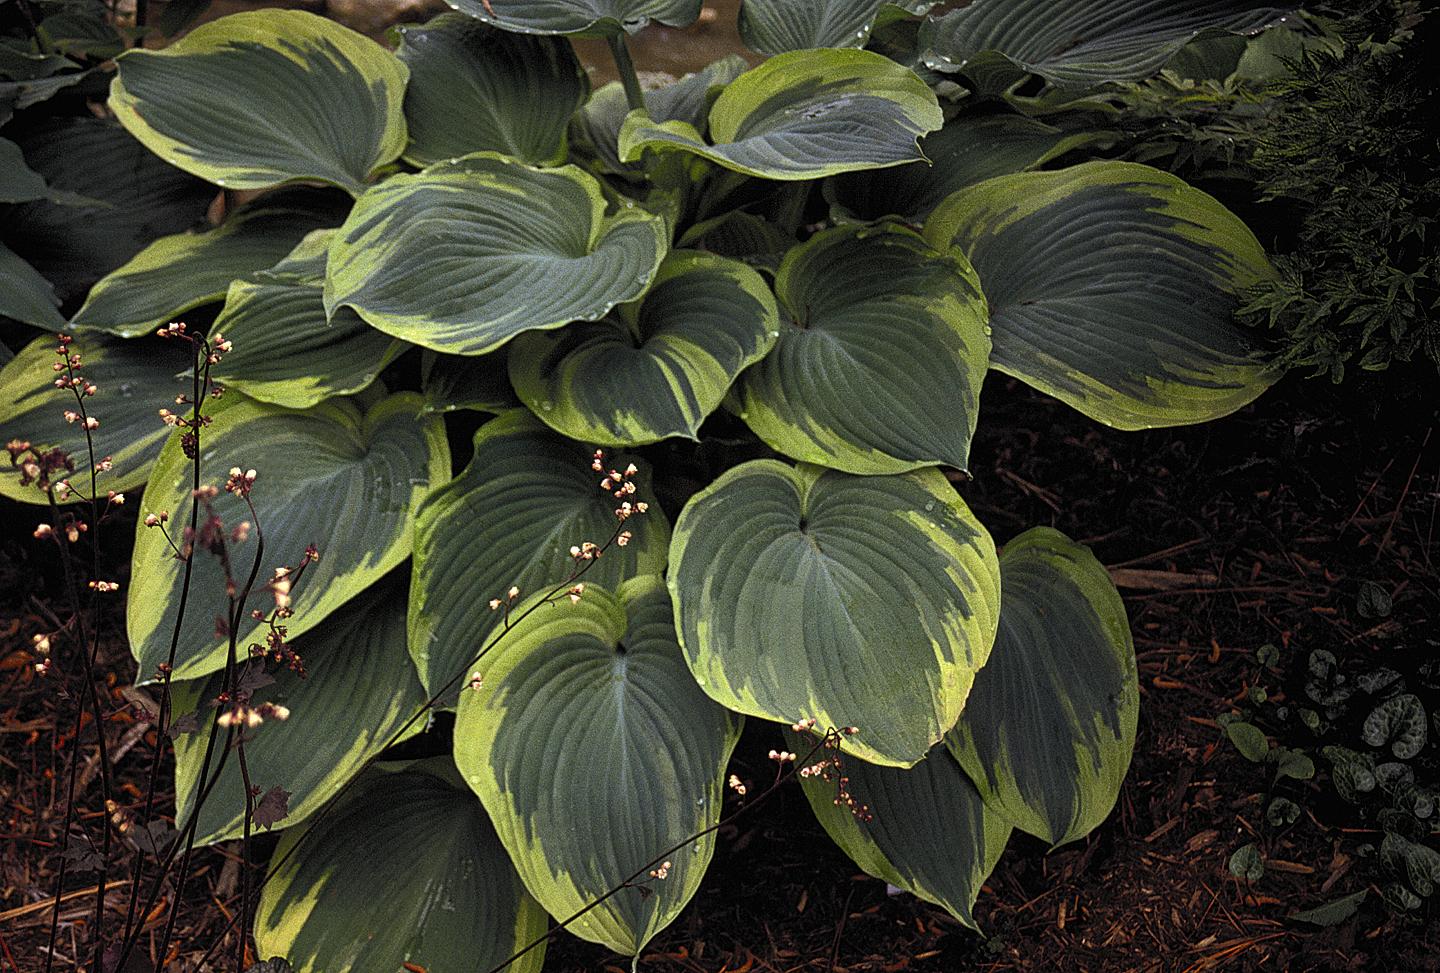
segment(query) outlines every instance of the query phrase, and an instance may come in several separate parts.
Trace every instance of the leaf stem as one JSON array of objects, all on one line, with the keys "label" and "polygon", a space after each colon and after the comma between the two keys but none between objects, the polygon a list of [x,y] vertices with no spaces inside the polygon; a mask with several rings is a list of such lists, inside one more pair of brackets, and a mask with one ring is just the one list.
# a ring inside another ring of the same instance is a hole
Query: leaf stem
[{"label": "leaf stem", "polygon": [[628,107],[632,110],[646,108],[643,92],[623,33],[617,33],[607,38],[627,100]]}]

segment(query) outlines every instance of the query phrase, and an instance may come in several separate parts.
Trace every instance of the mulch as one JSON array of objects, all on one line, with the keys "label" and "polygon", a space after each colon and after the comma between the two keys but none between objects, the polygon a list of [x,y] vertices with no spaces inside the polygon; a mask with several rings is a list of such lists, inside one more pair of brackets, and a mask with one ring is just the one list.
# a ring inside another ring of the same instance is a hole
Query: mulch
[{"label": "mulch", "polygon": [[[722,834],[710,872],[690,908],[646,948],[637,968],[658,973],[1067,971],[1440,970],[1440,933],[1435,922],[1408,923],[1389,916],[1373,893],[1356,918],[1335,928],[1315,929],[1286,918],[1290,913],[1374,885],[1379,868],[1360,852],[1379,836],[1348,815],[1323,780],[1282,785],[1305,810],[1299,822],[1279,832],[1263,823],[1270,775],[1225,744],[1215,717],[1234,708],[1257,680],[1282,701],[1311,648],[1375,655],[1429,650],[1439,612],[1440,439],[1434,396],[1402,375],[1378,376],[1341,390],[1295,377],[1235,416],[1198,427],[1124,434],[1105,429],[997,374],[986,388],[970,480],[958,488],[1000,542],[1035,524],[1050,524],[1091,545],[1122,586],[1135,637],[1143,699],[1135,759],[1114,814],[1089,838],[1052,852],[1027,836],[1015,836],[976,905],[981,937],[941,911],[860,873],[820,830],[798,790],[787,790]],[[74,702],[32,674],[25,648],[59,586],[41,548],[27,539],[37,511],[8,504],[0,512],[0,830],[0,971],[40,971],[50,916]],[[179,914],[180,959],[205,950],[236,906],[235,852],[222,846],[202,853]],[[155,739],[121,703],[134,667],[118,639],[109,641],[103,665],[116,712],[106,729],[111,748],[129,747],[117,766],[121,791],[138,801]],[[66,884],[56,970],[76,970],[93,914],[93,874]],[[630,969],[628,961],[562,933],[551,946],[547,968],[558,973]],[[774,730],[751,722],[735,758],[741,775],[763,775]],[[1234,849],[1254,840],[1266,854],[1267,874],[1253,885],[1231,876],[1225,864]],[[1381,621],[1359,617],[1354,598],[1362,581],[1376,581],[1394,596],[1394,615]],[[1264,642],[1280,646],[1287,673],[1266,676],[1253,655]],[[105,813],[93,782],[77,805],[87,821]],[[94,744],[81,747],[82,777],[95,760]],[[113,909],[123,908],[124,886],[109,894]]]}]

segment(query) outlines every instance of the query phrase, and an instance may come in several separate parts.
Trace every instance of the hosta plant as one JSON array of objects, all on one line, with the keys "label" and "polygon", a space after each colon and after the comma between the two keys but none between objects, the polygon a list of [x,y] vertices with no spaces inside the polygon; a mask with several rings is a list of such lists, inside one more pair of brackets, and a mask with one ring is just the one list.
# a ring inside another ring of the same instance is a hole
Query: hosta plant
[{"label": "hosta plant", "polygon": [[[159,435],[150,403],[179,368],[149,333],[179,315],[211,315],[233,346],[215,374],[229,389],[205,431],[203,461],[257,470],[253,502],[275,550],[323,549],[293,600],[289,633],[306,666],[256,691],[291,713],[258,729],[247,751],[250,778],[291,792],[281,845],[258,898],[256,944],[300,970],[491,968],[545,932],[547,912],[577,934],[633,956],[682,910],[701,882],[727,802],[747,800],[726,766],[746,718],[775,724],[776,759],[797,773],[822,825],[862,868],[973,923],[972,904],[1014,827],[1057,845],[1089,834],[1112,809],[1132,753],[1139,700],[1125,608],[1091,551],[1043,525],[999,546],[952,486],[968,469],[986,373],[1003,371],[1120,430],[1206,421],[1244,406],[1276,379],[1231,317],[1242,292],[1273,272],[1253,234],[1216,200],[1163,171],[1098,156],[1108,134],[1083,124],[1110,84],[1153,74],[1197,35],[1257,30],[1281,15],[1241,2],[1066,4],[987,0],[924,22],[930,3],[745,0],[741,31],[754,51],[648,91],[640,87],[624,38],[650,22],[682,27],[697,19],[700,0],[451,0],[455,11],[397,32],[393,50],[305,12],[267,11],[221,18],[165,48],[119,56],[107,103],[120,127],[177,178],[247,193],[220,223],[155,237],[86,292],[6,304],[9,316],[53,329],[63,307],[99,378],[148,404],[113,408],[105,433],[116,485],[144,486],[143,508],[182,521],[192,500],[182,443]],[[225,662],[219,569],[197,561],[189,611],[176,616],[185,570],[161,535],[141,525],[135,547],[127,632],[144,681],[173,654],[176,699],[205,707]],[[1,432],[67,444],[74,434],[35,405],[50,379],[40,337],[0,371]],[[622,81],[592,91],[567,38],[607,39]],[[204,784],[201,743],[176,745],[183,821]],[[201,808],[198,838],[215,842],[241,833],[243,802]],[[17,248],[4,272],[42,276]],[[426,731],[425,700],[454,714]],[[243,792],[232,763],[215,793]],[[538,948],[513,965],[539,969]]]}]

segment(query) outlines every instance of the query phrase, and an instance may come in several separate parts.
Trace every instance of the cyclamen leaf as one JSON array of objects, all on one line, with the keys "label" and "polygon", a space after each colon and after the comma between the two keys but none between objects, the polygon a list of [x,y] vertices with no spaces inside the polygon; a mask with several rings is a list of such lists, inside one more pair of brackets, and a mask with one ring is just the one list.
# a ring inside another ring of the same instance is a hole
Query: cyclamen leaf
[{"label": "cyclamen leaf", "polygon": [[501,29],[529,34],[603,36],[637,32],[653,21],[672,27],[683,27],[693,23],[699,16],[703,0],[446,0],[451,7]]},{"label": "cyclamen leaf", "polygon": [[881,168],[924,159],[915,140],[924,133],[941,128],[944,119],[935,96],[913,72],[881,55],[859,50],[827,50],[784,53],[739,76],[724,89],[709,112],[709,146],[694,127],[682,122],[656,122],[639,110],[629,114],[621,131],[619,152],[622,162],[638,161],[646,150],[676,150],[695,154],[720,166],[755,177],[779,180],[807,180],[854,170]]},{"label": "cyclamen leaf", "polygon": [[1424,749],[1429,735],[1425,709],[1418,696],[1407,692],[1380,703],[1365,719],[1361,733],[1362,739],[1371,746],[1382,747],[1388,744],[1394,757],[1401,760],[1412,759]]},{"label": "cyclamen leaf", "polygon": [[[76,339],[70,349],[82,357],[82,373],[99,391],[87,404],[101,422],[92,435],[99,459],[110,455],[113,468],[98,479],[103,498],[105,490],[127,491],[144,485],[170,431],[157,417],[158,408],[173,405],[176,394],[190,391],[190,381],[179,376],[191,363],[186,348],[155,338],[128,342],[97,335],[82,335]],[[64,410],[75,408],[71,393],[54,387],[57,342],[52,336],[36,338],[0,369],[0,444],[21,439],[42,448],[59,447],[74,459],[81,474],[76,484],[89,484],[85,469],[88,453],[83,428],[63,420]],[[35,486],[21,487],[19,470],[11,466],[8,456],[0,452],[0,496],[37,505],[49,502]],[[89,487],[71,494],[70,501],[76,503]]]},{"label": "cyclamen leaf", "polygon": [[774,297],[761,275],[743,264],[707,253],[675,250],[665,259],[644,299],[623,306],[598,323],[576,323],[558,331],[532,332],[515,339],[509,357],[511,381],[524,403],[548,425],[570,438],[605,445],[641,445],[674,436],[695,439],[702,421],[719,407],[736,376],[770,352],[779,324]]},{"label": "cyclamen leaf", "polygon": [[1139,710],[1139,689],[1133,645],[1123,604],[1105,569],[1086,548],[1053,529],[1032,528],[1006,545],[1000,556],[1001,598],[999,628],[988,664],[976,675],[974,688],[946,743],[994,810],[1020,828],[1056,846],[1083,836],[1099,825],[1113,809],[1132,756]]},{"label": "cyclamen leaf", "polygon": [[681,643],[694,676],[708,695],[732,710],[788,724],[809,717],[826,726],[859,726],[846,748],[859,759],[892,766],[910,766],[921,760],[958,718],[975,675],[990,654],[999,614],[1000,579],[992,541],[942,475],[931,468],[902,475],[858,477],[805,465],[795,468],[774,460],[755,460],[733,468],[692,498],[679,518],[671,546],[669,581]]},{"label": "cyclamen leaf", "polygon": [[[295,973],[367,973],[400,969],[406,964],[435,971],[489,969],[546,932],[546,914],[525,892],[481,805],[457,776],[447,756],[424,761],[376,764],[313,828],[287,830],[275,852],[276,872],[263,886],[253,931],[259,955],[286,956]],[[541,973],[544,951],[542,945],[508,967],[512,973]]]},{"label": "cyclamen leaf", "polygon": [[401,42],[397,55],[411,70],[404,102],[410,140],[405,157],[420,166],[482,150],[493,150],[531,164],[556,164],[564,158],[566,128],[570,118],[589,92],[588,78],[567,42],[506,33],[458,13],[440,15],[422,26],[398,27]]},{"label": "cyclamen leaf", "polygon": [[[472,460],[463,472],[428,496],[416,515],[415,562],[409,606],[410,645],[421,680],[431,695],[452,679],[469,675],[465,670],[506,614],[487,605],[517,586],[523,598],[565,580],[576,565],[568,550],[586,541],[599,545],[617,531],[615,509],[621,501],[598,487],[602,475],[591,470],[592,450],[556,434],[525,410],[514,410],[486,423],[475,434]],[[662,572],[671,530],[650,489],[648,465],[640,460],[634,501],[649,503],[649,512],[627,522],[634,538],[624,547],[614,546],[585,573],[585,582],[614,588],[627,578]],[[623,470],[632,458],[623,454],[606,456],[608,467]]]},{"label": "cyclamen leaf", "polygon": [[990,348],[986,327],[986,306],[973,270],[961,255],[934,251],[919,235],[903,228],[884,226],[874,228],[844,227],[823,231],[785,255],[774,283],[785,317],[773,352],[745,373],[739,387],[741,416],[769,446],[796,459],[860,474],[895,473],[942,463],[965,470]]},{"label": "cyclamen leaf", "polygon": [[[658,575],[626,582],[616,594],[589,584],[579,602],[545,605],[519,622],[476,667],[484,687],[463,692],[455,725],[455,762],[483,802],[528,889],[556,919],[566,919],[627,879],[668,855],[672,863],[664,879],[645,883],[651,894],[613,896],[568,926],[570,932],[633,956],[681,911],[698,888],[715,846],[713,832],[678,850],[670,849],[720,821],[723,771],[739,736],[741,721],[706,697],[690,677],[675,639],[669,599]],[[519,611],[540,603],[538,593]]]},{"label": "cyclamen leaf", "polygon": [[[315,626],[410,555],[413,508],[433,485],[447,481],[451,469],[448,448],[439,419],[422,417],[420,396],[402,393],[383,399],[363,413],[351,400],[329,400],[302,412],[254,402],[234,393],[221,400],[202,436],[201,453],[217,468],[255,468],[259,475],[251,497],[266,544],[265,577],[279,564],[298,564],[308,545],[317,545],[321,553],[292,594],[293,617],[286,622],[292,638]],[[127,610],[127,630],[142,679],[150,679],[167,658],[183,570],[161,532],[147,528],[138,524]],[[214,634],[214,620],[225,608],[225,580],[217,559],[200,550],[194,556],[191,594],[174,663],[175,678],[195,678],[223,668],[227,645]],[[146,511],[168,510],[172,525],[189,523],[191,469],[177,436],[166,443],[146,485]],[[223,493],[215,501],[216,512],[229,527],[252,518],[244,501]],[[237,637],[242,647],[260,639],[262,625],[247,621]],[[246,565],[254,548],[242,545],[234,555]],[[254,600],[269,599],[262,589]]]},{"label": "cyclamen leaf", "polygon": [[131,49],[118,58],[109,104],[123,125],[155,153],[183,170],[232,189],[262,189],[298,179],[330,182],[358,196],[376,169],[399,158],[407,140],[402,100],[409,71],[400,60],[373,41],[330,20],[303,11],[267,10],[234,14],[203,25],[162,50]]},{"label": "cyclamen leaf", "polygon": [[958,247],[974,265],[991,308],[992,366],[1057,397],[1095,419],[1123,430],[1199,422],[1226,415],[1253,400],[1279,376],[1259,359],[1253,339],[1231,321],[1241,293],[1274,272],[1257,240],[1241,221],[1211,197],[1156,169],[1131,163],[1098,160],[1058,171],[1025,173],[994,178],[955,193],[930,214],[924,236],[935,248]]},{"label": "cyclamen leaf", "polygon": [[1252,724],[1237,720],[1227,725],[1225,729],[1226,735],[1245,758],[1253,762],[1259,762],[1265,759],[1269,751],[1269,743],[1264,733]]},{"label": "cyclamen leaf", "polygon": [[628,207],[607,218],[605,196],[597,179],[572,166],[541,170],[489,153],[477,153],[410,175],[395,175],[362,196],[331,246],[324,300],[329,314],[348,306],[379,330],[430,349],[453,354],[484,354],[523,332],[603,317],[616,305],[639,297],[648,287],[668,246],[665,224],[661,219]]}]

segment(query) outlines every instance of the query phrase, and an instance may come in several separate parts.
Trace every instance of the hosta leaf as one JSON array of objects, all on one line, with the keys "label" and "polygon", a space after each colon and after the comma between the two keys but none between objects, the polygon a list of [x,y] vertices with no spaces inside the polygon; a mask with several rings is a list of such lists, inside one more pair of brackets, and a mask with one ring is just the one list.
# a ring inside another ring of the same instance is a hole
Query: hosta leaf
[{"label": "hosta leaf", "polygon": [[629,115],[620,133],[620,158],[627,163],[638,160],[646,149],[687,151],[733,171],[767,179],[808,180],[849,171],[887,167],[923,159],[916,138],[941,127],[944,119],[934,94],[912,71],[878,54],[857,50],[827,50],[784,53],[737,77],[716,100],[709,113],[709,146],[693,126],[680,122],[657,122],[638,111]]},{"label": "hosta leaf", "polygon": [[293,408],[306,408],[328,397],[358,392],[372,384],[381,370],[406,349],[406,344],[369,326],[352,311],[344,308],[327,321],[323,298],[324,251],[331,233],[314,233],[273,270],[231,284],[224,307],[211,330],[222,332],[234,347],[211,372],[219,381],[256,399]]},{"label": "hosta leaf", "polygon": [[988,664],[977,676],[965,709],[946,742],[993,809],[1020,828],[1056,846],[1082,836],[1100,824],[1114,806],[1133,751],[1139,705],[1136,664],[1124,606],[1106,571],[1088,550],[1051,528],[1034,528],[1007,544],[1000,557],[1002,598],[999,631]]},{"label": "hosta leaf", "polygon": [[506,350],[502,349],[489,355],[481,356],[440,355],[426,349],[421,359],[422,391],[428,411],[442,413],[463,410],[473,410],[495,414],[519,407],[520,403],[512,388],[508,375]]},{"label": "hosta leaf", "polygon": [[[290,793],[288,814],[276,827],[296,826],[318,810],[390,742],[426,700],[410,661],[406,640],[406,575],[398,571],[347,604],[337,618],[291,642],[308,672],[303,679],[287,668],[273,674],[276,682],[254,690],[253,705],[268,701],[289,708],[286,721],[268,720],[248,737],[244,755],[252,784],[266,788],[281,786]],[[236,837],[242,832],[244,785],[238,762],[232,753],[211,798],[202,807],[195,839],[204,844]],[[183,819],[192,814],[212,713],[202,713],[201,732],[182,734],[175,739],[178,812]],[[222,690],[222,677],[217,673],[207,679],[175,683],[174,712],[182,716],[201,704],[208,707]],[[412,731],[424,728],[419,720]]]},{"label": "hosta leaf", "polygon": [[1118,4],[1108,0],[1077,0],[1059,5],[1045,0],[981,0],[927,22],[921,29],[921,45],[927,64],[940,71],[961,71],[972,61],[998,57],[1058,85],[1083,87],[1109,81],[1138,80],[1157,73],[1182,47],[1201,34],[1214,31],[1254,33],[1282,19],[1285,10],[1248,0],[1144,0]]},{"label": "hosta leaf", "polygon": [[67,201],[37,200],[10,208],[0,231],[0,238],[52,282],[63,301],[80,296],[99,278],[124,263],[156,237],[186,230],[203,219],[215,189],[166,163],[113,122],[87,118],[59,118],[28,128],[15,136],[28,164],[46,180],[54,195],[68,196]]},{"label": "hosta leaf", "polygon": [[774,281],[785,319],[774,352],[744,374],[740,388],[742,417],[767,444],[793,458],[855,473],[893,473],[941,463],[965,469],[989,353],[985,304],[974,273],[963,256],[934,251],[916,232],[884,225],[878,228],[842,227],[822,232],[787,254]]},{"label": "hosta leaf", "polygon": [[600,322],[573,324],[559,331],[535,332],[517,337],[509,357],[511,381],[523,401],[548,425],[570,438],[607,445],[640,445],[677,435],[694,439],[702,421],[719,407],[736,376],[771,350],[779,324],[774,297],[761,275],[739,262],[697,251],[674,251],[663,264],[643,301],[625,305]]},{"label": "hosta leaf", "polygon": [[1199,422],[1226,415],[1256,398],[1278,376],[1254,357],[1250,338],[1231,319],[1240,293],[1274,272],[1252,232],[1216,200],[1166,173],[1138,164],[1100,160],[1053,172],[1022,173],[988,180],[952,195],[929,217],[925,236],[935,247],[959,246],[975,266],[990,304],[994,367],[1023,380],[1108,425],[1132,430]]},{"label": "hosta leaf", "polygon": [[[703,131],[711,102],[710,93],[715,89],[727,85],[747,69],[747,62],[738,55],[729,55],[696,72],[688,74],[674,82],[645,92],[647,114],[656,122],[681,121]],[[621,162],[618,155],[619,134],[630,109],[621,84],[613,81],[594,92],[574,120],[582,139],[609,171],[620,172],[628,168],[639,168]]]},{"label": "hosta leaf", "polygon": [[1069,151],[1113,138],[1113,133],[1094,131],[1067,131],[1015,113],[991,115],[965,114],[947,123],[944,128],[922,138],[919,145],[932,164],[916,163],[882,172],[847,173],[825,182],[825,194],[839,214],[869,221],[892,215],[914,222],[921,222],[947,197],[958,190],[993,177],[1037,168]]},{"label": "hosta leaf", "polygon": [[267,268],[283,258],[311,230],[325,223],[322,213],[291,209],[258,208],[239,212],[217,228],[197,233],[183,233],[159,238],[92,287],[84,304],[70,321],[76,329],[96,329],[128,338],[150,333],[194,307],[222,299],[231,282]]},{"label": "hosta leaf", "polygon": [[50,193],[45,181],[40,174],[29,168],[18,145],[7,138],[0,138],[0,204],[23,202],[44,198]]},{"label": "hosta leaf", "polygon": [[878,20],[923,14],[938,3],[913,0],[743,0],[740,11],[739,31],[746,46],[753,50],[769,55],[814,48],[859,48],[865,46]]},{"label": "hosta leaf", "polygon": [[916,764],[956,721],[977,670],[985,663],[995,634],[999,605],[999,574],[992,541],[942,475],[933,469],[882,477],[858,477],[805,465],[795,468],[774,460],[755,460],[733,468],[692,498],[678,520],[670,554],[669,586],[677,608],[677,627],[692,671],[706,693],[732,710],[786,723],[809,717],[826,726],[858,726],[861,732],[846,744],[861,759],[900,767]]},{"label": "hosta leaf", "polygon": [[672,27],[684,27],[694,22],[700,14],[702,0],[487,0],[446,0],[452,8],[505,30],[529,34],[607,36],[623,32],[635,33],[653,21]]},{"label": "hosta leaf", "polygon": [[[435,971],[492,968],[547,931],[546,913],[525,892],[482,807],[458,777],[446,757],[421,762],[376,764],[315,826],[317,830],[297,847],[307,829],[293,829],[283,837],[273,859],[283,863],[265,884],[256,915],[254,935],[261,956],[286,956],[296,973],[364,973],[401,969],[404,964]],[[543,964],[543,945],[509,966],[510,973],[539,973]]]},{"label": "hosta leaf", "polygon": [[[259,475],[251,498],[258,514],[252,519],[244,502],[223,492],[214,502],[217,513],[230,528],[244,520],[257,520],[265,541],[264,577],[277,565],[297,565],[308,545],[317,545],[321,554],[292,593],[294,616],[286,623],[292,636],[303,634],[410,555],[412,509],[431,487],[448,479],[451,460],[439,420],[420,417],[420,396],[402,393],[382,400],[364,413],[350,400],[330,400],[303,412],[255,402],[233,393],[222,401],[202,435],[201,456],[208,470],[255,469]],[[137,529],[126,617],[131,648],[145,680],[167,659],[183,570],[163,535],[140,524]],[[218,560],[201,550],[194,554],[192,588],[174,665],[176,678],[196,678],[222,668],[226,645],[215,635],[215,618],[225,611],[225,582]],[[165,445],[146,486],[145,511],[169,511],[171,526],[189,524],[191,471],[177,436]],[[247,621],[238,636],[241,646],[257,641],[261,626]],[[255,550],[253,539],[233,552],[237,564],[248,566]],[[263,591],[254,596],[257,603],[268,598]]]},{"label": "hosta leaf", "polygon": [[[157,339],[128,342],[88,335],[77,338],[71,348],[83,358],[82,374],[99,389],[86,403],[87,412],[101,420],[93,435],[98,461],[110,455],[114,468],[98,478],[102,498],[107,490],[126,491],[143,485],[169,431],[158,419],[157,410],[174,404],[175,394],[190,391],[191,382],[176,375],[189,367],[190,357],[183,347]],[[76,407],[70,391],[55,388],[53,365],[59,361],[54,337],[36,338],[0,369],[0,444],[17,439],[42,447],[61,447],[75,460],[78,473],[72,478],[77,490],[72,500],[89,491],[85,434],[78,424],[66,424],[62,412]],[[8,456],[0,453],[0,495],[41,505],[49,501],[35,486],[21,487],[19,472],[10,466]]]},{"label": "hosta leaf", "polygon": [[463,692],[455,727],[455,763],[488,809],[497,831],[531,894],[557,919],[568,918],[664,854],[673,864],[664,880],[648,881],[649,895],[627,888],[567,927],[572,933],[633,956],[678,914],[698,888],[714,850],[713,832],[679,851],[669,849],[718,822],[721,815],[723,771],[739,736],[741,720],[707,698],[691,679],[676,642],[669,599],[658,575],[625,582],[617,595],[590,585],[578,603],[543,605],[517,625],[478,666],[483,688]]},{"label": "hosta leaf", "polygon": [[398,56],[411,70],[404,103],[410,141],[405,158],[421,166],[477,151],[493,150],[532,164],[556,164],[564,158],[567,122],[589,92],[588,78],[566,41],[518,35],[494,29],[465,15],[445,14],[419,27],[401,27]]},{"label": "hosta leaf", "polygon": [[266,10],[234,14],[201,26],[162,50],[132,49],[120,57],[108,104],[122,123],[150,149],[179,168],[232,189],[261,189],[296,180],[316,180],[337,185],[357,195],[375,170],[399,157],[407,139],[402,103],[408,70],[395,56],[371,40],[332,21],[303,11]]},{"label": "hosta leaf", "polygon": [[[568,578],[574,565],[568,549],[585,541],[601,544],[615,532],[617,499],[598,487],[601,474],[593,473],[591,449],[551,432],[529,413],[519,409],[490,421],[475,434],[473,460],[459,476],[427,498],[416,516],[415,565],[410,601],[410,645],[423,683],[432,695],[463,671],[504,615],[489,609],[487,602],[516,586],[525,597]],[[663,571],[671,530],[649,490],[648,472],[641,472],[635,499],[650,504],[650,512],[627,523],[635,538],[624,547],[614,547],[585,573],[585,583],[616,587],[626,578]],[[622,470],[631,457],[606,457],[607,466]]]},{"label": "hosta leaf", "polygon": [[37,270],[7,247],[0,243],[0,318],[8,318],[54,331],[62,330],[66,323],[58,308],[58,302],[52,285]]},{"label": "hosta leaf", "polygon": [[[845,759],[840,773],[848,777],[847,790],[856,803],[868,808],[869,820],[859,817],[846,805],[837,805],[836,771],[832,769],[830,781],[816,776],[802,780],[803,790],[815,814],[829,835],[866,873],[942,907],[969,928],[979,929],[971,911],[983,884],[993,870],[1009,838],[1012,825],[988,807],[974,786],[942,744],[934,747],[923,761],[908,769],[878,766],[854,759]],[[815,739],[787,731],[791,749],[803,757],[814,745]],[[831,755],[823,749],[816,757],[823,760]]]},{"label": "hosta leaf", "polygon": [[330,249],[325,305],[330,313],[348,305],[378,329],[424,347],[448,353],[480,354],[493,350],[520,332],[602,317],[616,305],[642,295],[667,249],[664,221],[631,208],[606,218],[606,202],[598,180],[574,167],[538,170],[490,153],[479,153],[411,175],[395,176],[364,194]]}]

